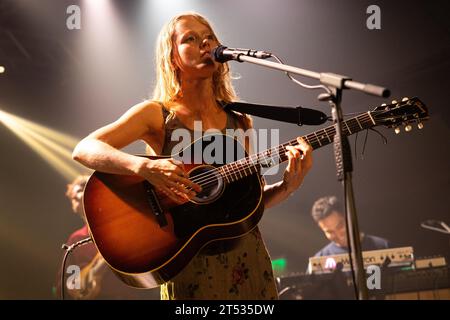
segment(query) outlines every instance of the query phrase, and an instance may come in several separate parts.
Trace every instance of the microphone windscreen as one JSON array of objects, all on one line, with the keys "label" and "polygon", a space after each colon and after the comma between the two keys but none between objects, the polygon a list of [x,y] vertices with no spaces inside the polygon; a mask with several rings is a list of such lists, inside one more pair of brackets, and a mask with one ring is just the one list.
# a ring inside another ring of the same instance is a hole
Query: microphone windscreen
[{"label": "microphone windscreen", "polygon": [[228,47],[222,45],[215,47],[211,52],[211,56],[213,59],[214,60],[218,62],[223,63],[229,60],[225,56],[224,58],[223,51]]}]

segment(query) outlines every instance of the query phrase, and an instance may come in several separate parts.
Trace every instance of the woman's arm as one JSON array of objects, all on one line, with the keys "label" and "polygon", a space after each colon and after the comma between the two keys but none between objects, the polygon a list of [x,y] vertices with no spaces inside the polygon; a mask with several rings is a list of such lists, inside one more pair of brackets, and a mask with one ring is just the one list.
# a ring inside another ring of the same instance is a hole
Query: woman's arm
[{"label": "woman's arm", "polygon": [[290,196],[292,192],[288,190],[286,186],[283,182],[284,181],[279,181],[279,182],[269,185],[265,185],[264,188],[264,205],[266,209],[267,209],[276,205],[283,201]]},{"label": "woman's arm", "polygon": [[[132,155],[118,150],[133,142],[142,139],[148,142],[158,140],[157,136],[162,137],[164,126],[161,107],[156,102],[143,102],[133,107],[116,121],[95,131],[78,143],[73,152],[73,159],[92,169],[113,174],[135,174],[143,177],[175,201],[181,203],[196,194],[188,190],[188,186],[198,192],[201,188],[189,180],[181,162],[171,159],[165,159],[151,160],[147,158]],[[150,147],[161,149],[160,143]]]},{"label": "woman's arm", "polygon": [[[116,121],[101,128],[95,131],[79,142],[72,153],[73,159],[92,169],[104,172],[118,174],[139,174],[141,167],[145,166],[146,158],[138,157],[118,150],[144,137],[146,133],[159,131],[162,124],[162,113],[154,102],[145,102],[134,106],[130,109]],[[158,119],[161,119],[160,123],[158,123]]]}]

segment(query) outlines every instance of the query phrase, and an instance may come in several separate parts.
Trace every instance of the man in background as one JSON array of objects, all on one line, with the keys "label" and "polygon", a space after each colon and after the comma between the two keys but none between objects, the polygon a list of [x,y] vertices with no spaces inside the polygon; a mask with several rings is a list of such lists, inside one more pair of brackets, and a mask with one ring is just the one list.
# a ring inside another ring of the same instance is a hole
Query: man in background
[{"label": "man in background", "polygon": [[[102,299],[106,300],[111,299],[159,299],[159,290],[148,289],[146,290],[138,289],[128,286],[115,276],[92,242],[75,248],[69,256],[66,264],[66,268],[70,265],[77,265],[80,269],[80,289],[68,289],[66,284],[67,278],[70,274],[65,273],[65,294],[73,299],[82,300]],[[81,218],[83,222],[83,226],[71,234],[66,243],[69,246],[90,236],[83,209],[82,200],[85,187],[89,176],[80,175],[67,185],[66,197],[70,200],[73,212]],[[59,298],[61,286],[60,287],[61,269],[58,277],[56,290]]]},{"label": "man in background", "polygon": [[[314,256],[325,256],[348,253],[348,241],[346,231],[345,216],[344,209],[340,202],[336,196],[327,196],[319,199],[315,202],[312,208],[312,216],[330,243],[317,252]],[[388,240],[361,232],[360,235],[361,247],[363,251],[385,249],[390,247]]]}]

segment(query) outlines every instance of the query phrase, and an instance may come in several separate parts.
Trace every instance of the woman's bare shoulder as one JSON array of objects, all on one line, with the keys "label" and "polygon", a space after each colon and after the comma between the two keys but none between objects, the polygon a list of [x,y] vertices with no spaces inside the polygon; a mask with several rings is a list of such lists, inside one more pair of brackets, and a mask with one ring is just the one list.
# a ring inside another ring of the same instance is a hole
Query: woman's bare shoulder
[{"label": "woman's bare shoulder", "polygon": [[162,114],[162,106],[159,102],[151,100],[146,100],[144,101],[136,104],[127,111],[133,114],[139,113],[138,114],[144,113],[142,114]]},{"label": "woman's bare shoulder", "polygon": [[139,122],[145,123],[146,126],[155,129],[160,129],[163,124],[163,116],[162,107],[160,103],[156,101],[148,100],[139,103],[131,107],[124,115],[125,118],[133,118],[138,119]]}]

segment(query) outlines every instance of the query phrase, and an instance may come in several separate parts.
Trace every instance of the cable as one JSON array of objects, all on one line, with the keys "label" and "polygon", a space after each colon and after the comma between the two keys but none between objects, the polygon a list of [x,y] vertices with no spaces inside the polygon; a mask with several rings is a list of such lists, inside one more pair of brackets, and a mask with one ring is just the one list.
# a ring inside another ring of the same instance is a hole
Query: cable
[{"label": "cable", "polygon": [[[442,221],[434,220],[428,220],[421,222],[420,226],[426,229],[427,229],[439,232],[446,234],[450,234],[450,229],[446,223]],[[437,225],[437,224],[443,227],[442,229],[433,225]]]},{"label": "cable", "polygon": [[280,297],[290,290],[293,289],[291,286],[288,286],[286,287],[279,292],[279,297]]},{"label": "cable", "polygon": [[[325,90],[328,94],[331,94],[331,90],[325,86],[323,85],[309,85],[305,84],[291,76],[291,75],[289,72],[285,72],[286,75],[294,82],[304,88],[309,89],[321,89]],[[284,65],[284,61],[283,63],[282,60],[274,54],[271,54],[273,58],[275,58],[279,63]]]},{"label": "cable", "polygon": [[65,300],[64,291],[65,285],[64,281],[65,271],[65,265],[69,254],[76,248],[82,245],[84,245],[88,243],[93,241],[91,237],[90,237],[83,239],[71,245],[64,244],[62,245],[62,249],[66,250],[65,254],[63,258],[61,272],[61,285],[60,283],[61,289],[61,300]]}]

